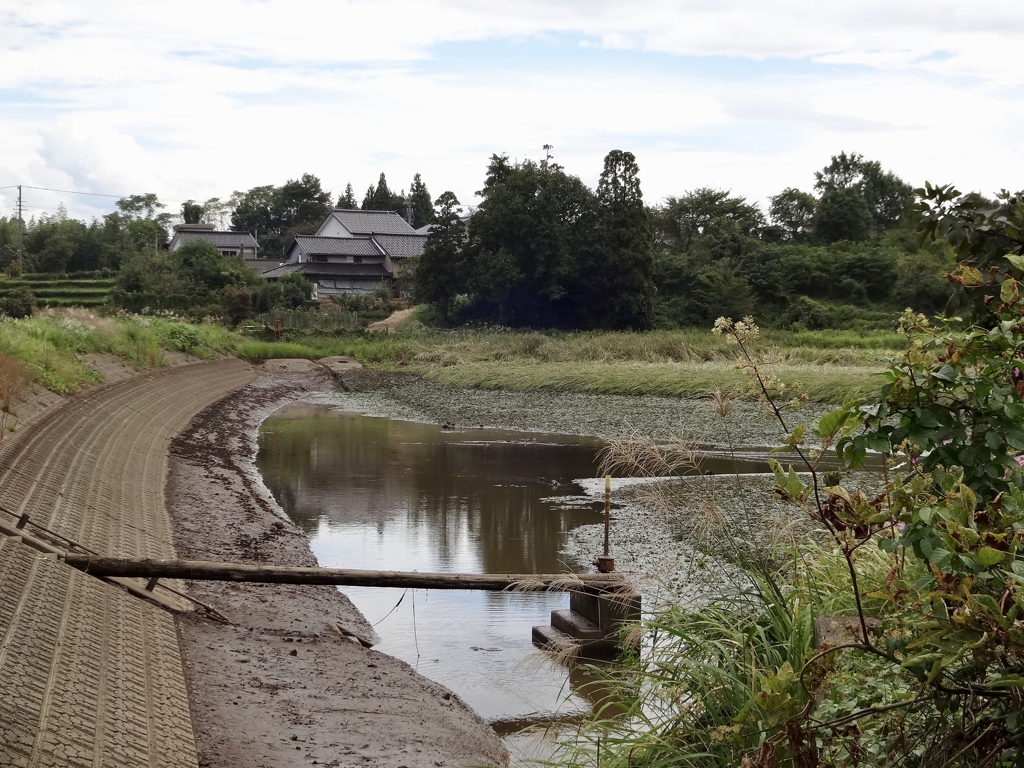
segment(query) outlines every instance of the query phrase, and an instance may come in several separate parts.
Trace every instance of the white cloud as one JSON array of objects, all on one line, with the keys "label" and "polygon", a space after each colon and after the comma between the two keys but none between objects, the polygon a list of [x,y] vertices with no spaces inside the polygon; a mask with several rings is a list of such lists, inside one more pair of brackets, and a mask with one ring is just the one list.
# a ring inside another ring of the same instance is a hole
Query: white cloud
[{"label": "white cloud", "polygon": [[[707,184],[761,199],[788,185],[810,187],[813,171],[842,149],[878,159],[911,182],[952,180],[966,188],[1020,187],[1024,164],[1019,155],[1023,69],[1015,62],[1024,39],[1024,4],[1000,0],[965,5],[951,0],[823,3],[806,0],[649,0],[642,5],[615,0],[332,0],[308,0],[63,3],[8,0],[0,14],[0,129],[5,137],[0,186],[20,184],[125,194],[154,191],[167,201],[229,195],[230,191],[314,173],[337,195],[350,180],[359,195],[384,170],[393,188],[405,187],[418,170],[435,195],[449,187],[470,205],[492,151],[537,158],[544,143],[554,144],[557,161],[593,184],[607,149],[624,148],[637,153],[649,201]],[[39,206],[63,199],[73,215],[90,216],[110,209],[109,200],[37,193]],[[0,212],[10,212],[11,190],[2,190]]]}]

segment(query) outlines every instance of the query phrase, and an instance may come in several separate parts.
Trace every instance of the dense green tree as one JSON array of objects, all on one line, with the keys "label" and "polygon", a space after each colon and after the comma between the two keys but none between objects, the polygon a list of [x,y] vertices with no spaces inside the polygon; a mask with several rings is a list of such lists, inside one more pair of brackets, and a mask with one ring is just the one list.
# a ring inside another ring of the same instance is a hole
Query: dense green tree
[{"label": "dense green tree", "polygon": [[204,213],[204,206],[191,199],[184,202],[181,209],[181,218],[185,224],[197,224],[202,221]]},{"label": "dense green tree", "polygon": [[653,300],[655,289],[652,278],[654,241],[650,214],[643,201],[638,166],[632,153],[613,149],[605,158],[596,194],[597,206],[593,241],[583,250],[576,276],[577,322],[584,327],[643,330],[651,327],[654,319]]},{"label": "dense green tree", "polygon": [[[473,243],[471,263],[475,272],[477,261],[487,266],[496,260],[512,260],[515,268],[503,270],[506,275],[516,275],[519,279],[509,289],[505,303],[508,322],[514,325],[536,327],[560,327],[577,325],[571,293],[587,275],[579,273],[578,262],[584,249],[591,241],[596,205],[594,194],[576,177],[550,166],[545,168],[530,160],[510,167],[506,157],[494,155],[481,194],[483,200],[470,221],[470,232]],[[494,318],[499,310],[493,305],[477,306],[484,317]]]},{"label": "dense green tree", "polygon": [[512,299],[513,293],[522,282],[523,277],[515,257],[506,249],[500,248],[496,251],[481,252],[478,241],[469,241],[466,252],[466,263],[472,265],[472,269],[468,271],[468,289],[479,305],[490,310],[489,318],[503,326],[509,324],[510,320],[509,304]]},{"label": "dense green tree", "polygon": [[253,234],[265,252],[272,254],[282,254],[285,247],[294,235],[312,233],[332,209],[330,192],[323,190],[320,180],[311,174],[303,174],[300,179],[290,180],[280,187],[265,185],[252,188],[246,192],[235,192],[231,202],[233,209],[231,219],[232,229]]},{"label": "dense green tree", "polygon": [[[879,232],[897,226],[911,208],[913,200],[913,189],[894,174],[883,170],[879,162],[865,160],[861,154],[843,152],[831,158],[829,165],[815,173],[815,188],[822,196],[838,190],[855,190],[861,197],[871,214],[874,229]],[[852,199],[847,195],[841,199]]]},{"label": "dense green tree", "polygon": [[817,202],[812,194],[790,187],[770,199],[769,215],[773,224],[780,228],[783,234],[783,240],[798,242],[805,240],[811,233]]},{"label": "dense green tree", "polygon": [[301,307],[311,300],[314,288],[314,284],[307,280],[299,272],[291,272],[278,279],[275,283],[281,287],[281,297],[280,306],[293,309]]},{"label": "dense green tree", "polygon": [[25,286],[19,286],[0,297],[0,316],[15,318],[29,317],[33,314],[36,304],[36,300],[31,290]]},{"label": "dense green tree", "polygon": [[875,233],[875,221],[870,208],[858,188],[838,187],[824,192],[819,200],[814,220],[814,230],[816,238],[825,244],[844,240],[854,242],[866,240]]},{"label": "dense green tree", "polygon": [[468,278],[464,255],[466,240],[465,227],[459,216],[462,210],[454,193],[447,191],[437,199],[433,226],[427,238],[422,255],[419,257],[414,277],[415,292],[418,300],[430,303],[437,311],[443,324],[449,324],[457,295],[464,291]]},{"label": "dense green tree", "polygon": [[417,229],[431,223],[434,213],[434,207],[428,190],[419,173],[416,173],[410,186],[409,201],[411,225]]},{"label": "dense green tree", "polygon": [[747,238],[756,236],[765,225],[764,215],[756,205],[748,203],[745,198],[732,196],[729,192],[705,187],[687,193],[681,197],[669,197],[657,213],[658,230],[663,242],[684,252],[688,251],[698,239],[726,239],[737,236]]},{"label": "dense green tree", "polygon": [[246,192],[234,192],[231,201],[232,209],[231,222],[232,229],[253,234],[262,245],[272,235],[279,232],[280,223],[276,213],[276,187],[272,185],[262,185],[250,189]]},{"label": "dense green tree", "polygon": [[275,214],[283,231],[288,234],[307,234],[313,232],[332,209],[332,197],[329,191],[323,190],[320,180],[311,174],[303,174],[299,180],[290,180],[277,190],[275,198]]},{"label": "dense green tree", "polygon": [[159,202],[156,195],[151,193],[119,199],[116,204],[117,210],[104,216],[99,237],[103,244],[102,267],[117,268],[127,258],[138,253],[156,251],[166,247],[172,216],[161,210],[166,207]]},{"label": "dense green tree", "polygon": [[353,210],[359,207],[355,199],[354,192],[350,181],[346,186],[344,193],[339,198],[336,205],[337,209]]},{"label": "dense green tree", "polygon": [[162,250],[137,253],[128,258],[119,270],[114,298],[120,305],[136,311],[144,308],[195,311],[201,314],[221,314],[236,320],[244,305],[251,308],[261,279],[236,258],[225,257],[213,246],[203,241],[187,244],[173,252]]},{"label": "dense green tree", "polygon": [[396,195],[390,190],[385,175],[382,171],[374,191],[371,201],[371,210],[391,210],[393,206]]},{"label": "dense green tree", "polygon": [[373,210],[373,202],[375,191],[375,187],[371,184],[367,189],[367,190],[360,205],[360,210]]}]

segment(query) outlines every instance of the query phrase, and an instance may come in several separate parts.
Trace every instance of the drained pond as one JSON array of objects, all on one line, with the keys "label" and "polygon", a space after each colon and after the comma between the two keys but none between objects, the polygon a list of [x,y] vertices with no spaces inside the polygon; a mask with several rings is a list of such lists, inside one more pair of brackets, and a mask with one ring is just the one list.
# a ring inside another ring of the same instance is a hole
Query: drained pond
[{"label": "drained pond", "polygon": [[[283,408],[261,426],[257,463],[265,482],[287,514],[303,529],[322,567],[476,573],[592,572],[589,562],[570,561],[560,554],[572,529],[604,520],[600,498],[585,495],[577,480],[596,477],[601,439],[488,429],[446,429],[437,425],[367,416],[324,405],[302,404]],[[567,714],[589,708],[585,697],[578,695],[581,679],[536,652],[531,641],[531,626],[549,623],[550,611],[567,607],[568,598],[562,593],[516,593],[347,587],[343,590],[375,627],[382,640],[376,649],[405,660],[425,676],[447,685],[487,720],[512,722],[541,715]],[[765,471],[764,456],[730,457],[724,471]],[[704,469],[716,470],[713,456]]]}]

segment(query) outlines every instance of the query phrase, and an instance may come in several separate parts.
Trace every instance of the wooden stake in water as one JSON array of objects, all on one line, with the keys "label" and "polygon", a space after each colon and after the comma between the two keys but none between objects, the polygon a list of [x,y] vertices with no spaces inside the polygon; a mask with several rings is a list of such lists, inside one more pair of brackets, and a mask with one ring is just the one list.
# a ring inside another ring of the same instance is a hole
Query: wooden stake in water
[{"label": "wooden stake in water", "polygon": [[603,555],[598,555],[593,563],[597,568],[600,573],[606,574],[614,571],[614,559],[610,555],[610,520],[611,498],[611,476],[606,474],[605,481],[605,522]]},{"label": "wooden stake in water", "polygon": [[609,551],[610,545],[609,541],[610,527],[611,491],[611,475],[606,475],[605,480],[605,508],[604,531],[604,541],[603,556],[608,557],[610,553]]}]

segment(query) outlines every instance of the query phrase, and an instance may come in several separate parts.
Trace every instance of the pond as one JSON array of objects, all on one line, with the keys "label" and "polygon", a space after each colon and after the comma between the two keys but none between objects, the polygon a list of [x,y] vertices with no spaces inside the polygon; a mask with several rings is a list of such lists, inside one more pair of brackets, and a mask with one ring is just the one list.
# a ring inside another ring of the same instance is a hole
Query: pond
[{"label": "pond", "polygon": [[[571,480],[596,475],[595,456],[604,444],[597,439],[478,429],[451,432],[436,425],[369,417],[314,404],[286,407],[262,425],[257,464],[269,489],[290,517],[306,532],[320,564],[327,567],[478,573],[550,573],[593,570],[586,564],[563,560],[558,553],[572,527],[601,521],[603,513],[589,506]],[[548,623],[550,611],[568,606],[565,594],[516,594],[470,591],[434,591],[347,587],[343,590],[375,627],[382,640],[377,649],[407,661],[425,675],[448,686],[486,719],[503,720],[584,707],[584,703],[567,696],[567,671],[536,654],[531,642],[531,626]]]},{"label": "pond", "polygon": [[[603,521],[603,506],[572,481],[597,475],[597,455],[605,443],[595,438],[482,429],[449,430],[437,425],[360,415],[326,405],[300,404],[283,408],[261,426],[257,463],[265,482],[288,515],[306,532],[320,564],[326,567],[478,573],[545,573],[594,571],[589,563],[568,561],[559,554],[572,528]],[[585,680],[537,653],[531,642],[531,626],[549,623],[550,610],[568,607],[565,594],[347,588],[342,589],[376,628],[382,640],[377,649],[407,661],[421,673],[448,686],[488,721],[511,723],[539,715],[568,714],[589,708],[586,698],[573,693]],[[709,456],[703,471],[766,471],[764,453],[748,452],[741,456]]]}]

